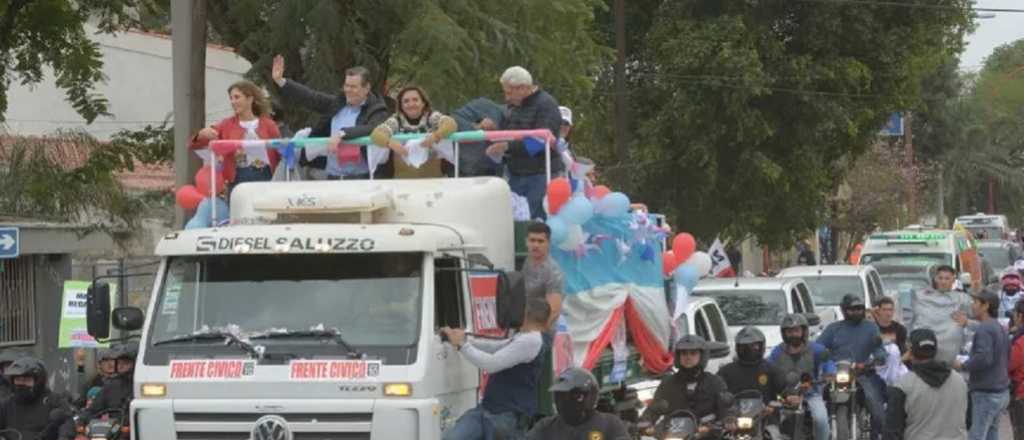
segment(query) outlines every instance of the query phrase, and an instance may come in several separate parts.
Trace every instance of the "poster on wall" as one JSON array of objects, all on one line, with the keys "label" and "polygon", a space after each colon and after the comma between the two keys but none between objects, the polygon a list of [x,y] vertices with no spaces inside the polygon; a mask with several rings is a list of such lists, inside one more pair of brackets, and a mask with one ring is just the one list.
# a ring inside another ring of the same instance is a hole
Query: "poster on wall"
[{"label": "poster on wall", "polygon": [[[109,344],[98,342],[88,334],[86,314],[87,290],[91,283],[86,281],[66,281],[63,288],[60,325],[59,330],[59,348],[86,348],[105,347]],[[116,304],[117,284],[110,284],[110,305]]]}]

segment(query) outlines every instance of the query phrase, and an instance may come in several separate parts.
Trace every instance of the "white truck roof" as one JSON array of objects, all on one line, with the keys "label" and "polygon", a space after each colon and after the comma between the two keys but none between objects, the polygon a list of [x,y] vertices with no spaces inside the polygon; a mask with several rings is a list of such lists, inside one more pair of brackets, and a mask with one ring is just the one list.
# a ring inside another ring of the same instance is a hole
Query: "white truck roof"
[{"label": "white truck roof", "polygon": [[157,255],[184,255],[210,253],[236,253],[240,250],[251,253],[322,252],[375,252],[428,251],[456,247],[484,254],[496,267],[511,270],[514,266],[514,233],[510,188],[504,180],[491,177],[476,178],[353,181],[255,182],[238,185],[231,193],[231,226],[181,231],[164,237],[157,246]]}]

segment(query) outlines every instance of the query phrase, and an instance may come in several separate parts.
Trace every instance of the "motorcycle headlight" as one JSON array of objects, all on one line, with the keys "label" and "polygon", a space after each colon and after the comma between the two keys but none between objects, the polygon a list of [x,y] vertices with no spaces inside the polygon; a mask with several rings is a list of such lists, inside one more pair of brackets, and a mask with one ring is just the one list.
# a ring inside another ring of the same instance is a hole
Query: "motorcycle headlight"
[{"label": "motorcycle headlight", "polygon": [[748,430],[753,428],[753,418],[749,417],[739,417],[737,420],[737,427],[740,429]]},{"label": "motorcycle headlight", "polygon": [[840,384],[848,384],[850,381],[850,377],[849,373],[844,371],[845,372],[841,372],[837,373],[836,378],[836,382]]}]

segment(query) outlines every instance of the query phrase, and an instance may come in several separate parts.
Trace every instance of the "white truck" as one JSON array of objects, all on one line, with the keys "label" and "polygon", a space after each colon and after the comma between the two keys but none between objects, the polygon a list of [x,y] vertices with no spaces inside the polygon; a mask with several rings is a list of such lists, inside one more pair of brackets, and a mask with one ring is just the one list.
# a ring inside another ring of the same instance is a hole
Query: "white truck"
[{"label": "white truck", "polygon": [[[174,232],[161,239],[155,252],[163,258],[145,319],[139,309],[115,309],[112,315],[116,328],[143,330],[135,376],[135,399],[131,406],[132,438],[150,440],[269,439],[437,439],[464,412],[477,404],[479,372],[436,334],[441,326],[476,328],[479,320],[510,322],[522,316],[522,301],[504,302],[522,293],[522,283],[500,274],[514,269],[514,231],[509,186],[498,178],[463,178],[459,179],[246,183],[232,192],[231,226]],[[89,313],[90,329],[108,325],[111,316],[92,306]],[[472,300],[471,287],[479,284],[497,294],[490,302]]]}]

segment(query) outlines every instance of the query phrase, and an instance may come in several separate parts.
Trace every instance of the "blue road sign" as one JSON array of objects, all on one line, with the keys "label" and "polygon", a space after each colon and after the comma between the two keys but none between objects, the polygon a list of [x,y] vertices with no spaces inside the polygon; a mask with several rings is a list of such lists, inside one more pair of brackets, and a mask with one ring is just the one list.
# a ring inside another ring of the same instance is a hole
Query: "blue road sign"
[{"label": "blue road sign", "polygon": [[0,230],[0,259],[11,258],[17,258],[20,253],[19,229],[16,227],[2,227]]},{"label": "blue road sign", "polygon": [[893,112],[890,116],[881,132],[882,136],[898,137],[904,135],[903,118],[902,113],[898,112]]}]

